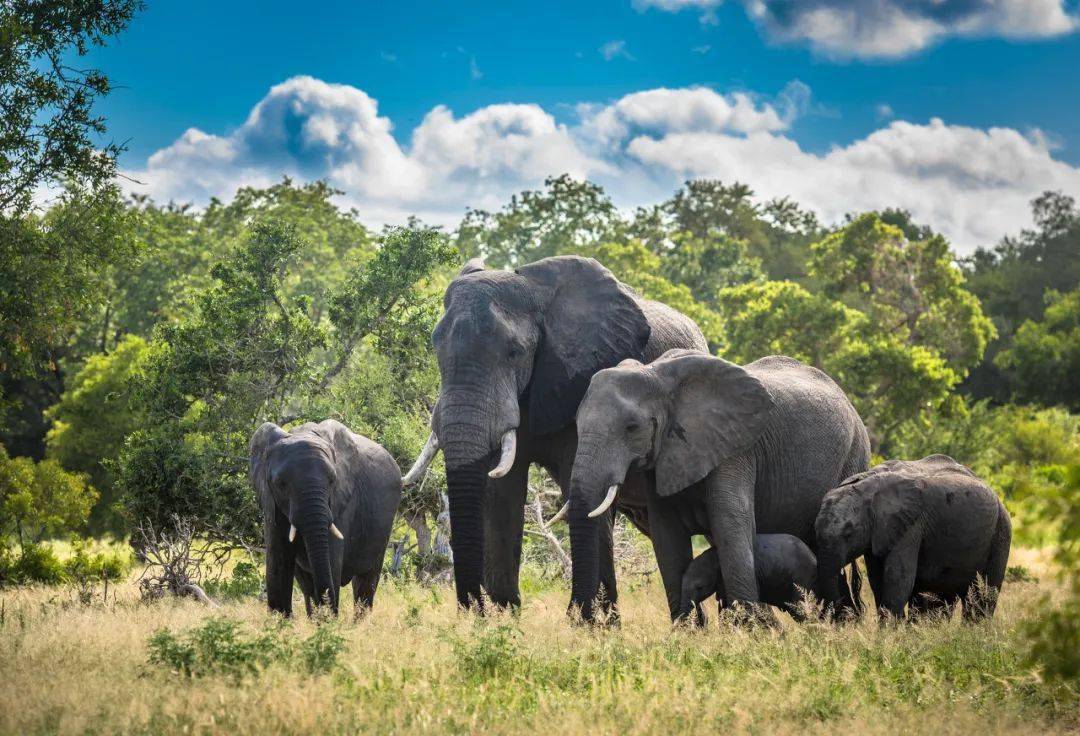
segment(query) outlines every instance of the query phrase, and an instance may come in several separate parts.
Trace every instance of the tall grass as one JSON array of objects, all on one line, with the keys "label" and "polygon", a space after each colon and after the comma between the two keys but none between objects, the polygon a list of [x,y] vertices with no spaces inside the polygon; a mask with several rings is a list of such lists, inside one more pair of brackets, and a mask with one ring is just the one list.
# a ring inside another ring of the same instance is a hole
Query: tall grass
[{"label": "tall grass", "polygon": [[[567,623],[565,590],[534,583],[520,615],[496,614],[482,619],[456,612],[452,591],[383,582],[372,614],[355,624],[348,617],[322,628],[303,618],[281,624],[272,620],[256,599],[231,600],[215,612],[188,600],[139,604],[132,585],[121,586],[117,599],[86,605],[58,588],[10,590],[0,593],[0,731],[7,733],[582,733],[601,734],[754,732],[945,733],[1061,732],[1080,729],[1080,713],[1075,690],[1045,683],[1025,665],[1018,625],[1033,614],[1029,604],[1037,590],[1052,587],[1051,576],[1039,574],[1040,582],[1016,582],[1005,587],[994,622],[969,626],[955,620],[882,628],[870,620],[842,628],[795,624],[785,617],[781,630],[741,629],[712,620],[704,631],[672,630],[658,581],[642,582],[623,596],[621,628],[596,630]],[[195,670],[175,663],[193,661]]]}]

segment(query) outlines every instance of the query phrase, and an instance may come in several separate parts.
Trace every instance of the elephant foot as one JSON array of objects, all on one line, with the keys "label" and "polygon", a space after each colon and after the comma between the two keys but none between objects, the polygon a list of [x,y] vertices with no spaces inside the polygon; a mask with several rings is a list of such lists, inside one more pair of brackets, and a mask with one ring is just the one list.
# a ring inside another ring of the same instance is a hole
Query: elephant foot
[{"label": "elephant foot", "polygon": [[721,612],[721,620],[726,621],[732,625],[743,627],[762,627],[776,629],[780,628],[779,620],[770,606],[759,602],[736,601]]}]

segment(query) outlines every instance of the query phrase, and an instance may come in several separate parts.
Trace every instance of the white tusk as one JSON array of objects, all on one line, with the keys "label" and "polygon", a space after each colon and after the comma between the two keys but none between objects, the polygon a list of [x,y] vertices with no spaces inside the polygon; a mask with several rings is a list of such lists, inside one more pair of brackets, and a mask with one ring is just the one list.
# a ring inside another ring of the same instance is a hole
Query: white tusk
[{"label": "white tusk", "polygon": [[329,528],[332,534],[340,540],[344,540],[344,537],[342,533],[336,526],[332,521]]},{"label": "white tusk", "polygon": [[434,458],[438,450],[438,439],[432,431],[420,454],[410,469],[402,479],[403,486],[408,486],[416,482],[428,467]]},{"label": "white tusk", "polygon": [[548,528],[555,523],[565,518],[568,513],[570,504],[567,501],[552,518],[544,524],[544,528]]},{"label": "white tusk", "polygon": [[588,514],[588,518],[596,518],[607,511],[615,500],[619,486],[617,484],[612,486],[608,489],[607,494],[602,502],[598,507]]},{"label": "white tusk", "polygon": [[294,541],[297,533],[297,529],[294,525],[290,525],[290,528],[288,538],[290,543]]},{"label": "white tusk", "polygon": [[516,452],[516,429],[511,429],[506,432],[502,439],[502,445],[501,458],[499,464],[487,474],[492,478],[500,478],[506,475],[511,469],[514,463]]}]

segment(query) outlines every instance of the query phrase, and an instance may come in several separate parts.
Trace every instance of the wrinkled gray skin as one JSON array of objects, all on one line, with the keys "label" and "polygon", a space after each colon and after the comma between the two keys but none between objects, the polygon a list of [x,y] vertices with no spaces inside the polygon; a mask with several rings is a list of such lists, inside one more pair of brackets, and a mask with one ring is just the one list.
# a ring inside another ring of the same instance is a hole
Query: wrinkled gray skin
[{"label": "wrinkled gray skin", "polygon": [[[825,374],[788,357],[772,356],[741,367],[715,357],[688,351],[672,351],[648,366],[632,360],[596,374],[577,413],[579,441],[571,481],[570,512],[573,570],[572,600],[587,616],[598,589],[596,551],[585,531],[596,522],[586,515],[600,504],[610,486],[624,482],[631,468],[647,468],[652,477],[647,494],[650,534],[673,620],[690,613],[682,608],[681,581],[692,557],[691,536],[706,534],[715,546],[727,596],[753,610],[761,599],[755,574],[753,545],[756,534],[790,533],[814,549],[814,523],[823,495],[843,478],[868,466],[869,443],[865,427],[841,389]],[[771,619],[767,608],[758,612]]]},{"label": "wrinkled gray skin", "polygon": [[[755,537],[754,552],[755,577],[758,585],[760,602],[781,608],[789,613],[798,621],[804,620],[802,603],[804,592],[811,593],[815,590],[817,574],[817,562],[813,553],[806,544],[796,537],[786,534],[760,534]],[[710,547],[691,562],[682,579],[682,610],[695,610],[700,621],[705,621],[705,615],[700,605],[704,600],[715,593],[721,609],[728,603],[720,571],[716,548]]]},{"label": "wrinkled gray skin", "polygon": [[[327,604],[337,614],[340,587],[351,580],[358,613],[370,608],[373,602],[394,517],[401,495],[401,476],[395,461],[382,447],[331,419],[318,423],[307,423],[288,432],[269,422],[258,427],[250,442],[250,474],[264,518],[267,599],[270,610],[291,616],[293,579],[299,583],[310,616],[314,605]],[[333,522],[345,538],[340,540],[329,532]],[[293,542],[289,541],[290,524],[298,529]]]},{"label": "wrinkled gray skin", "polygon": [[[518,579],[523,531],[523,513],[529,465],[542,464],[566,493],[576,448],[574,415],[593,374],[626,358],[651,359],[674,347],[705,349],[705,340],[691,320],[662,304],[640,298],[594,259],[566,256],[545,259],[511,271],[486,270],[478,259],[469,262],[447,289],[444,299],[445,312],[432,335],[441,377],[441,389],[431,422],[446,464],[456,588],[459,605],[479,607],[481,586],[498,606],[520,605]],[[612,513],[589,530],[603,551],[598,573],[609,606],[617,601],[611,539]],[[517,431],[517,459],[508,474],[497,480],[486,476],[498,461],[501,438],[510,428]],[[619,507],[647,534],[641,477],[627,480],[639,493],[628,492]]]},{"label": "wrinkled gray skin", "polygon": [[[933,455],[917,461],[889,461],[850,478],[826,494],[817,521],[819,580],[829,581],[836,570],[864,554],[870,584],[879,612],[902,619],[907,611],[914,616],[935,612],[948,614],[959,599],[967,619],[992,616],[1005,573],[1011,542],[1011,524],[1007,511],[994,492],[966,468],[945,455]],[[842,608],[837,589],[822,585],[825,601]],[[984,597],[972,587],[980,575],[994,594]]]}]

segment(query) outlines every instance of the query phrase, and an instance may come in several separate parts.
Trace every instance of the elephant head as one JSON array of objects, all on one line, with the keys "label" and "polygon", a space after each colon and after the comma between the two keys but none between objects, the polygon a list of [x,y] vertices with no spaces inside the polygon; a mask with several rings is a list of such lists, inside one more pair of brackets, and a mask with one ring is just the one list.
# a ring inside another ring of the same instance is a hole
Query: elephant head
[{"label": "elephant head", "polygon": [[[884,556],[918,519],[920,514],[920,477],[905,470],[904,463],[890,461],[865,472],[852,476],[826,494],[815,522],[817,548],[819,593],[836,617],[847,618],[860,613],[858,586],[860,582],[855,562],[859,556],[869,553]],[[842,569],[851,562],[851,591],[846,588]]]},{"label": "elephant head", "polygon": [[572,473],[569,507],[573,567],[572,604],[586,620],[592,618],[592,602],[598,592],[598,536],[595,518],[607,512],[631,466],[654,471],[656,492],[667,497],[705,478],[722,461],[748,451],[764,430],[774,403],[765,386],[743,368],[707,354],[685,350],[671,350],[647,366],[631,359],[595,375],[577,413],[578,445]]},{"label": "elephant head", "polygon": [[642,357],[651,329],[633,294],[595,260],[569,256],[548,258],[512,271],[486,270],[477,258],[466,264],[444,294],[444,314],[432,335],[442,383],[432,418],[432,437],[404,482],[413,481],[440,448],[446,463],[456,586],[459,605],[479,604],[483,572],[482,500],[487,476],[501,477],[513,468],[522,406],[526,407],[529,434],[544,435],[570,426],[593,373],[628,357]]},{"label": "elephant head", "polygon": [[338,606],[338,589],[333,579],[330,557],[330,536],[342,538],[332,515],[332,500],[337,492],[337,452],[332,442],[310,430],[290,434],[268,421],[257,430],[250,443],[251,473],[264,512],[272,518],[284,517],[289,524],[288,539],[291,544],[303,544],[313,574],[315,599],[320,604],[328,604],[336,614]]}]

